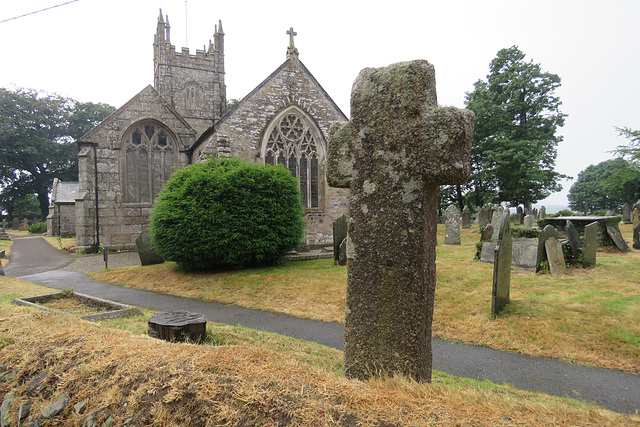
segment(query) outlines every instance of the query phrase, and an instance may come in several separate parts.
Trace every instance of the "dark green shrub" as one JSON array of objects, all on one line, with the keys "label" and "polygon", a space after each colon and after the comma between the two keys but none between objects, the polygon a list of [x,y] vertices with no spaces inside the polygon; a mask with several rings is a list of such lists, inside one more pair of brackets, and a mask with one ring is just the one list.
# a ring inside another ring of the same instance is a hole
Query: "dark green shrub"
[{"label": "dark green shrub", "polygon": [[540,231],[535,229],[531,229],[522,227],[511,227],[510,232],[513,238],[535,238],[539,237]]},{"label": "dark green shrub", "polygon": [[282,166],[265,166],[247,163],[237,159],[224,158],[191,165],[184,169],[174,172],[157,198],[151,214],[151,231],[152,243],[156,251],[167,260],[174,261],[187,270],[222,269],[240,268],[273,264],[287,252],[300,243],[305,225],[302,216],[302,208],[297,180]]},{"label": "dark green shrub", "polygon": [[29,228],[29,233],[34,234],[43,234],[47,232],[47,227],[46,222],[40,222],[32,224]]}]

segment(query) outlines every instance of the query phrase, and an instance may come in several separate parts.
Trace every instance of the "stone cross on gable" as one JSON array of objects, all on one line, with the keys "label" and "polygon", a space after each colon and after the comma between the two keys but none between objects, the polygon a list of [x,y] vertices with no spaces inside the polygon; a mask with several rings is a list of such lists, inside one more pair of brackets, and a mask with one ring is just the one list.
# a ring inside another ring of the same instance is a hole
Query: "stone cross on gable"
[{"label": "stone cross on gable", "polygon": [[330,186],[351,188],[350,213],[346,247],[348,271],[345,328],[345,376],[352,378],[366,379],[379,373],[401,372],[421,381],[431,380],[431,332],[435,287],[435,261],[437,206],[437,192],[439,184],[462,184],[468,179],[474,118],[472,111],[437,107],[434,67],[425,60],[394,64],[385,68],[362,70],[354,83],[351,98],[352,119],[349,123],[332,127],[329,145],[328,176]]},{"label": "stone cross on gable", "polygon": [[290,37],[290,42],[289,46],[287,50],[287,58],[291,56],[292,55],[298,55],[298,51],[294,44],[294,38],[297,34],[298,33],[294,31],[293,27],[289,27],[291,28],[286,32]]}]

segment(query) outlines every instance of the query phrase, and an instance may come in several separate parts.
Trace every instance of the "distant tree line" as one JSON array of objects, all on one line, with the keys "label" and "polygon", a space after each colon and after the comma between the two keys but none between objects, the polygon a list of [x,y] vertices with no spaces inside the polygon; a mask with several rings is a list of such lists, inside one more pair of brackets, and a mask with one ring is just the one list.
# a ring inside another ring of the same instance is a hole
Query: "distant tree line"
[{"label": "distant tree line", "polygon": [[81,102],[55,94],[44,93],[33,89],[12,89],[0,88],[0,207],[7,212],[9,217],[33,214],[35,201],[39,216],[43,219],[47,216],[49,203],[48,196],[54,178],[70,181],[77,181],[78,177],[76,140],[94,127],[115,110],[112,106],[101,103]]}]

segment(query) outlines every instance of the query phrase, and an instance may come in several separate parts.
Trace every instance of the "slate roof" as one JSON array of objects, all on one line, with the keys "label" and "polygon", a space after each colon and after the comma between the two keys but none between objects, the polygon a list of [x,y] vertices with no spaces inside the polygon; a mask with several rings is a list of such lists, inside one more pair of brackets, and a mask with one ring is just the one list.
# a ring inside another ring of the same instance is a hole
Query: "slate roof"
[{"label": "slate roof", "polygon": [[51,199],[52,203],[74,203],[79,193],[79,182],[69,182],[57,181],[57,185],[54,186]]}]

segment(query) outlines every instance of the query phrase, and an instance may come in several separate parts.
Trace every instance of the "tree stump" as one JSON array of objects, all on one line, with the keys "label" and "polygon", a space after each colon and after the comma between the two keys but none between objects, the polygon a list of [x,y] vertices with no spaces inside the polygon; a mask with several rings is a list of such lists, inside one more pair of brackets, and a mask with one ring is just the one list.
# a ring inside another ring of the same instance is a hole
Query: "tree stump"
[{"label": "tree stump", "polygon": [[173,311],[171,312],[161,312],[154,315],[148,320],[148,332],[149,336],[169,341],[177,341],[181,342],[186,341],[200,342],[204,340],[206,336],[206,324],[207,320],[204,314],[185,311]]}]

